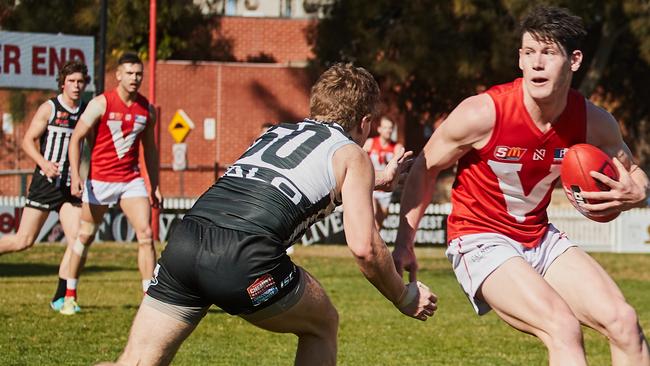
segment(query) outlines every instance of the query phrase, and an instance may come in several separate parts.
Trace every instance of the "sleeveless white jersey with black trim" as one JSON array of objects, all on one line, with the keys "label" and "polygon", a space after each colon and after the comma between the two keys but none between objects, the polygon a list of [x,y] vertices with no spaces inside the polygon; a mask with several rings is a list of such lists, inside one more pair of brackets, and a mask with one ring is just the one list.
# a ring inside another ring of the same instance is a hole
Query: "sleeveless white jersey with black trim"
[{"label": "sleeveless white jersey with black trim", "polygon": [[[61,94],[48,100],[52,107],[52,111],[48,120],[47,130],[40,136],[40,152],[46,160],[59,163],[59,175],[57,179],[57,185],[61,185],[70,186],[68,151],[70,138],[75,127],[81,115],[85,109],[86,105],[83,100],[77,108],[72,108],[66,105],[61,100],[62,96]],[[44,176],[44,172],[37,166],[35,172]]]},{"label": "sleeveless white jersey with black trim", "polygon": [[338,124],[305,120],[298,123],[285,123],[275,126],[258,138],[255,142],[195,204],[187,214],[210,220],[217,226],[255,234],[268,235],[287,246],[291,244],[305,232],[310,225],[326,216],[340,203],[335,196],[336,181],[332,165],[333,153],[343,146],[355,143]]}]

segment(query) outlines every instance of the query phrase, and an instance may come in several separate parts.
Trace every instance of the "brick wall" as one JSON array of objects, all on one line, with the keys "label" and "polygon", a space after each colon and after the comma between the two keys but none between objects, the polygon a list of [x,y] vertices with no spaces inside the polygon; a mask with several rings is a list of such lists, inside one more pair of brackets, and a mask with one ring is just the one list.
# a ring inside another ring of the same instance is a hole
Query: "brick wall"
[{"label": "brick wall", "polygon": [[[178,62],[159,63],[157,72],[158,78],[156,87],[157,103],[161,108],[161,163],[162,167],[161,184],[167,196],[198,196],[214,182],[214,166],[217,162],[222,168],[235,161],[257,136],[263,122],[294,121],[304,118],[308,112],[308,95],[310,82],[305,69],[286,67],[272,64],[210,63],[196,65]],[[196,125],[185,141],[188,146],[188,172],[171,172],[173,139],[166,129],[177,109],[183,109]],[[204,135],[204,121],[207,117],[217,120],[216,136],[215,140],[205,140]]]},{"label": "brick wall", "polygon": [[[259,56],[261,52],[274,58],[277,63],[256,64],[252,63],[221,63],[159,62],[157,66],[156,95],[158,104],[161,108],[161,185],[166,196],[198,196],[213,183],[215,162],[223,167],[233,162],[254,139],[259,133],[262,122],[294,121],[305,117],[308,111],[308,94],[311,83],[304,68],[286,65],[303,65],[313,55],[307,41],[305,31],[313,20],[299,19],[223,17],[214,37],[223,37],[232,41],[233,53],[237,60],[244,61],[250,56]],[[33,169],[34,163],[19,149],[23,134],[39,104],[55,93],[44,91],[25,91],[27,95],[25,120],[15,124],[15,133],[11,136],[0,136],[0,170],[21,169]],[[196,127],[185,141],[188,145],[188,170],[182,173],[171,171],[173,140],[166,129],[177,109],[183,109],[193,121]],[[19,176],[0,176],[0,195],[16,195],[20,193],[22,182]],[[205,118],[215,118],[217,122],[217,136],[215,140],[205,140],[203,136],[203,122]],[[0,113],[8,109],[9,91],[0,89]],[[114,71],[106,72],[106,91],[116,86]],[[147,67],[141,92],[147,96]]]},{"label": "brick wall", "polygon": [[[156,97],[161,110],[160,121],[160,135],[161,186],[165,195],[171,197],[185,196],[194,197],[205,191],[214,181],[214,167],[216,162],[222,168],[236,160],[257,136],[263,122],[296,121],[308,115],[308,94],[311,83],[304,68],[289,67],[278,64],[218,63],[161,62],[157,66]],[[32,169],[34,165],[21,151],[15,152],[13,148],[16,138],[20,144],[26,127],[39,104],[48,97],[47,93],[35,92],[28,95],[30,110],[24,123],[16,124],[14,136],[3,136],[2,155],[0,159],[0,169]],[[184,142],[188,144],[188,171],[176,172],[171,169],[173,140],[167,129],[177,109],[182,109],[193,120],[195,127]],[[16,195],[20,193],[21,181],[17,176],[0,177],[0,195]],[[205,118],[214,118],[217,122],[217,139],[207,141],[204,137],[204,122]],[[114,88],[116,84],[114,73],[109,71],[106,76],[106,90]],[[142,89],[143,94],[147,95],[146,71]],[[7,96],[5,90],[0,95],[3,106]]]},{"label": "brick wall", "polygon": [[215,31],[215,36],[233,40],[233,54],[237,60],[244,61],[250,56],[258,56],[261,52],[273,56],[277,63],[302,62],[314,56],[307,42],[306,31],[315,20],[301,19],[230,17],[223,17],[219,29]]}]

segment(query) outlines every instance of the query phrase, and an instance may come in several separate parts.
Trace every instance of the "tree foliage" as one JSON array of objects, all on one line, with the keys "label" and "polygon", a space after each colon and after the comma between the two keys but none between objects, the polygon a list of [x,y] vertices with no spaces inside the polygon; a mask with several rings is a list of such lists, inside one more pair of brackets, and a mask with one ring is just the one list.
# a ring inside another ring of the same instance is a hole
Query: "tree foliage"
[{"label": "tree foliage", "polygon": [[[219,60],[232,61],[232,40],[213,37],[215,31],[219,28],[220,18],[214,8],[213,1],[205,1],[202,9],[191,0],[157,0],[157,59],[207,60]],[[52,0],[48,1],[32,0],[10,1],[4,0],[0,5],[0,24],[3,29],[30,32],[59,33],[97,36],[99,32],[100,0]],[[134,50],[146,59],[148,51],[149,33],[149,0],[112,0],[107,2],[108,6],[107,27],[107,54],[114,56],[113,61],[126,50]]]},{"label": "tree foliage", "polygon": [[[494,84],[506,82],[520,75],[517,60],[520,41],[518,29],[519,20],[533,6],[540,3],[521,0],[419,0],[415,1],[363,0],[350,1],[336,0],[328,10],[328,16],[312,28],[310,36],[316,54],[315,65],[321,68],[338,61],[348,61],[366,67],[380,80],[385,96],[405,120],[408,148],[419,149],[424,142],[421,131],[423,125],[431,126],[466,97]],[[650,77],[650,17],[647,0],[595,1],[568,0],[564,1],[547,1],[543,3],[565,7],[582,17],[589,34],[583,49],[586,59],[573,84],[589,97],[593,95],[622,122],[629,145],[639,153],[645,152],[644,142],[648,136],[649,97],[646,82]]]}]

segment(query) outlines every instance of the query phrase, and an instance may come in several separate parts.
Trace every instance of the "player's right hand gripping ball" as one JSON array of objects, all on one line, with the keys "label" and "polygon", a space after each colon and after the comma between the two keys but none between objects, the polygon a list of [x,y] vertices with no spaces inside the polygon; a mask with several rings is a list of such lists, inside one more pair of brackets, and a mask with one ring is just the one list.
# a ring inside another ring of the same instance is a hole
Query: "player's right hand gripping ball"
[{"label": "player's right hand gripping ball", "polygon": [[587,144],[576,144],[571,147],[564,156],[561,168],[561,179],[563,187],[568,199],[576,209],[589,219],[599,222],[609,222],[618,216],[619,212],[603,216],[599,216],[591,215],[583,211],[579,204],[584,203],[598,203],[598,201],[588,201],[580,194],[584,191],[607,191],[611,188],[595,179],[588,173],[591,171],[597,171],[615,180],[618,180],[618,174],[617,170],[609,156],[597,147]]}]

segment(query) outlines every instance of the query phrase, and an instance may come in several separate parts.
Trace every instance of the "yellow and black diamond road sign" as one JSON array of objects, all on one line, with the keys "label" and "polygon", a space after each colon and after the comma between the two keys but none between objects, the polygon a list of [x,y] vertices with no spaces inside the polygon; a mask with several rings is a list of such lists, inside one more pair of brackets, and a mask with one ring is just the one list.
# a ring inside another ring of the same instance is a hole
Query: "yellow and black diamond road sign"
[{"label": "yellow and black diamond road sign", "polygon": [[185,112],[181,109],[178,109],[174,115],[168,127],[168,130],[176,143],[182,143],[191,130],[195,127],[193,122]]}]

